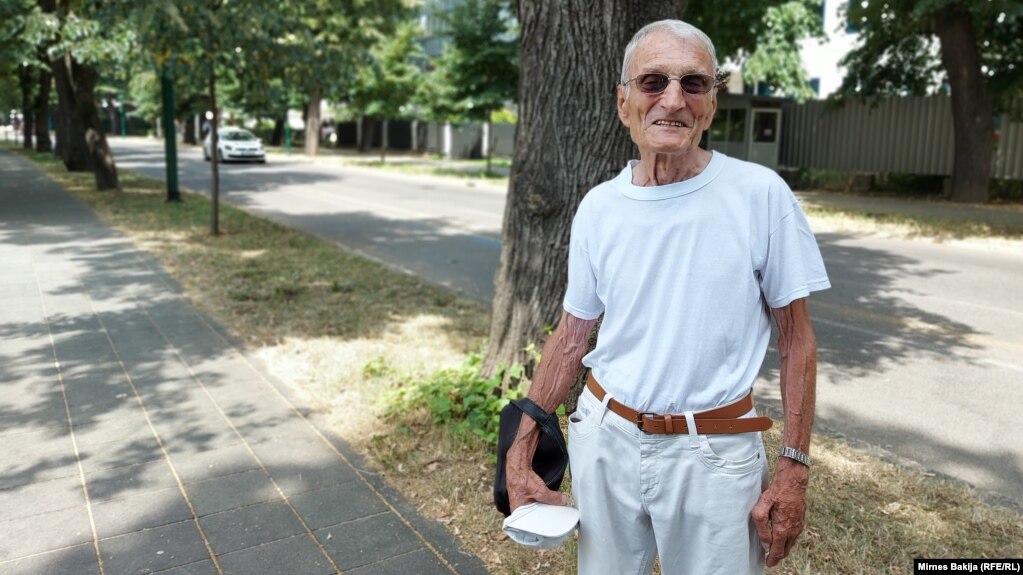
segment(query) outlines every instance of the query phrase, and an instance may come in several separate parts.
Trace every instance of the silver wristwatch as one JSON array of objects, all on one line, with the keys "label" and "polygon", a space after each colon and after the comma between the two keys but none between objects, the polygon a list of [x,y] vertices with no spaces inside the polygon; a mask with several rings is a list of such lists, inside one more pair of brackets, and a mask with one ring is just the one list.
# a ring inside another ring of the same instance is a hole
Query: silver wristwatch
[{"label": "silver wristwatch", "polygon": [[808,467],[810,466],[810,458],[808,454],[794,448],[786,446],[783,446],[780,451],[779,455],[796,461]]}]

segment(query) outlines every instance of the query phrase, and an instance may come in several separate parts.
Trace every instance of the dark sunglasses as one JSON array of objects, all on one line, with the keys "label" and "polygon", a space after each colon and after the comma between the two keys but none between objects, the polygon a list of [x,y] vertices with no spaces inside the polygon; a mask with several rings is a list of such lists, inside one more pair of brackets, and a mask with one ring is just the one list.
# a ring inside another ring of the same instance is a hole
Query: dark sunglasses
[{"label": "dark sunglasses", "polygon": [[703,74],[689,74],[678,77],[673,77],[659,73],[648,73],[639,75],[623,84],[635,82],[638,89],[645,94],[660,94],[666,90],[671,80],[678,80],[681,88],[685,93],[696,95],[708,93],[714,87],[714,78]]}]

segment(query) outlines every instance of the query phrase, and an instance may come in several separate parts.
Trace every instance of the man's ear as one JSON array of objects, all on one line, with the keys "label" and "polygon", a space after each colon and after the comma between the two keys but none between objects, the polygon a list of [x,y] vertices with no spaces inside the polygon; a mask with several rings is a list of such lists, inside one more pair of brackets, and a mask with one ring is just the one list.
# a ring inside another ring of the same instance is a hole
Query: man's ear
[{"label": "man's ear", "polygon": [[628,109],[626,105],[626,99],[625,86],[618,84],[617,87],[616,104],[619,117],[624,126],[629,127],[629,122]]}]

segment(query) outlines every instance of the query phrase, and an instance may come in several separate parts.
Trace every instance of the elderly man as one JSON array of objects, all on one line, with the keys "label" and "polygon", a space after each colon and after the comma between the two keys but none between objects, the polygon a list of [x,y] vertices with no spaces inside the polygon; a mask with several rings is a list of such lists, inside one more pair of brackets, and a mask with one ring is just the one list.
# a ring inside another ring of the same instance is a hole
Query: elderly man
[{"label": "elderly man", "polygon": [[[713,44],[702,31],[681,21],[664,20],[638,30],[626,49],[617,97],[617,112],[638,148],[640,159],[631,161],[617,177],[592,189],[580,203],[571,231],[567,287],[560,323],[545,345],[528,397],[550,412],[563,401],[581,363],[590,369],[587,385],[569,422],[569,449],[574,501],[580,512],[579,573],[586,575],[650,573],[656,552],[664,574],[759,573],[787,556],[803,526],[816,376],[816,345],[804,297],[830,286],[815,240],[792,192],[773,171],[698,146],[716,111],[716,58]],[[759,431],[771,425],[752,408],[750,393],[768,348],[772,315],[778,328],[784,420],[783,446],[772,482],[767,483],[767,463]],[[549,491],[529,466],[539,436],[532,418],[523,418],[506,465],[511,509],[531,502],[566,504],[565,495]],[[602,313],[603,321],[595,349],[587,355],[587,336]]]}]

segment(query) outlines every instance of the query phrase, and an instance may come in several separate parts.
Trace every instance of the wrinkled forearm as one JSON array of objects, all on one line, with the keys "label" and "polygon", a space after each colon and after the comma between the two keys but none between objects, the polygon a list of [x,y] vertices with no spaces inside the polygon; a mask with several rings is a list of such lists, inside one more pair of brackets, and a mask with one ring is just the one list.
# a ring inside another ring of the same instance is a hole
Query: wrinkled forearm
[{"label": "wrinkled forearm", "polygon": [[[540,363],[534,373],[528,397],[547,412],[553,412],[565,399],[588,348],[589,334],[597,320],[583,320],[563,312],[560,322],[544,346]],[[534,419],[522,416],[516,437],[507,454],[507,477],[526,477],[531,471],[531,460],[539,439],[539,431]],[[527,485],[515,483],[509,478],[509,498],[513,509],[538,494]]]},{"label": "wrinkled forearm", "polygon": [[[816,379],[816,343],[805,300],[800,298],[787,306],[772,310],[779,330],[778,345],[780,356],[780,375],[784,422],[782,444],[809,453],[814,415]],[[781,468],[788,468],[790,463],[786,459]]]}]

